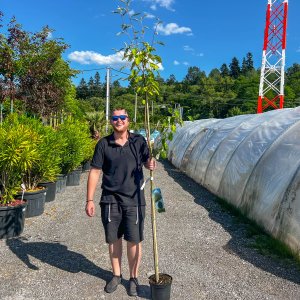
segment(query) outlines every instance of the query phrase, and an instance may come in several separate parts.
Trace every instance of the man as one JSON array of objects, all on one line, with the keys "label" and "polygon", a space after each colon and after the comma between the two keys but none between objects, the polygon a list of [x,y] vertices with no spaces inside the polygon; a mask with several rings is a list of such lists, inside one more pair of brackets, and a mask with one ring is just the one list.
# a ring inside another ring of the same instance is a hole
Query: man
[{"label": "man", "polygon": [[128,294],[131,296],[137,296],[138,280],[138,271],[141,259],[145,211],[145,200],[143,191],[140,190],[143,183],[143,173],[142,168],[143,164],[148,170],[155,170],[156,164],[154,159],[149,160],[149,150],[145,139],[140,135],[128,132],[129,122],[129,118],[125,108],[117,108],[113,110],[110,122],[114,131],[111,135],[103,138],[97,143],[91,165],[87,186],[87,193],[86,212],[89,217],[93,217],[95,213],[94,196],[101,170],[103,173],[102,186],[102,194],[100,203],[102,223],[104,227],[106,240],[109,246],[109,252],[113,273],[112,279],[106,284],[105,289],[106,293],[111,293],[116,290],[122,279],[121,265],[122,251],[122,236],[127,242],[127,254],[130,276]]}]

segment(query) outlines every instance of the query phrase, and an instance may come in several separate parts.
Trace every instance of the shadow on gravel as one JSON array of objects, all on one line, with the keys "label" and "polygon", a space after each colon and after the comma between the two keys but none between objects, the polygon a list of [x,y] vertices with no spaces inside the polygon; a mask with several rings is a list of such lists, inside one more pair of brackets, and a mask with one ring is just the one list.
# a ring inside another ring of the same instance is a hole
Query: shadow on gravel
[{"label": "shadow on gravel", "polygon": [[[65,271],[73,273],[83,272],[101,279],[106,282],[110,280],[112,275],[110,271],[105,270],[96,265],[81,254],[68,250],[66,246],[56,242],[28,242],[24,236],[19,238],[9,239],[6,240],[6,244],[14,254],[32,270],[38,270],[39,268],[30,262],[29,255],[38,259],[42,262]],[[140,293],[139,297],[146,299],[150,299],[150,287],[145,285],[140,285]],[[128,285],[128,281],[123,279],[122,283],[126,288]]]},{"label": "shadow on gravel", "polygon": [[255,266],[278,277],[300,284],[300,271],[294,264],[259,254],[255,249],[249,247],[251,240],[246,236],[242,223],[240,227],[235,224],[232,216],[229,212],[222,210],[221,206],[215,201],[213,201],[214,195],[179,170],[174,167],[168,160],[161,161],[160,161],[167,172],[169,176],[173,178],[182,188],[193,196],[195,203],[202,206],[209,212],[209,217],[216,222],[218,222],[231,236],[231,240],[222,248],[227,252],[233,255],[239,256],[242,259],[249,262]]}]

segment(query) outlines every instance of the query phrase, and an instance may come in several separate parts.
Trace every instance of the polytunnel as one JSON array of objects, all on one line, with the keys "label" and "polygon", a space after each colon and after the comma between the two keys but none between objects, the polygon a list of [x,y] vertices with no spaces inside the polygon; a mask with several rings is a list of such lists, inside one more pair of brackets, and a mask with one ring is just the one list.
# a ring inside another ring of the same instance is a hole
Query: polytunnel
[{"label": "polytunnel", "polygon": [[184,172],[190,177],[216,195],[238,208],[251,219],[255,221],[273,236],[290,246],[296,253],[300,254],[300,140],[300,107],[290,109],[283,109],[270,111],[262,114],[242,115],[224,119],[209,119],[185,122],[182,127],[178,127],[173,139],[169,144],[168,157],[172,164]]}]

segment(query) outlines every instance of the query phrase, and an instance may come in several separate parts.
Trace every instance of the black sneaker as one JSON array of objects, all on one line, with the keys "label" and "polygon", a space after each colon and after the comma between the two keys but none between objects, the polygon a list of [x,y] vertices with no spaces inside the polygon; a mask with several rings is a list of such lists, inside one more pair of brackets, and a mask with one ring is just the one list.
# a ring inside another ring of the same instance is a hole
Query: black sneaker
[{"label": "black sneaker", "polygon": [[136,278],[130,278],[129,283],[129,288],[128,292],[129,296],[137,296],[138,294],[137,289],[138,291],[139,282],[138,284],[138,279]]},{"label": "black sneaker", "polygon": [[122,279],[122,275],[118,276],[116,276],[114,275],[112,279],[106,284],[105,289],[104,287],[105,292],[110,293],[114,292],[117,288],[120,283],[121,283]]}]

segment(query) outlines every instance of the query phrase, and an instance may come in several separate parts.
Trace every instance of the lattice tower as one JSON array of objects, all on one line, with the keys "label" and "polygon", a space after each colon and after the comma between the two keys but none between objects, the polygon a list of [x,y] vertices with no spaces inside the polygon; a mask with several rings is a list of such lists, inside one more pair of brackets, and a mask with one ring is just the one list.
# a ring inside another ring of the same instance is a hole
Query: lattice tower
[{"label": "lattice tower", "polygon": [[261,113],[268,108],[281,109],[284,105],[284,72],[285,66],[286,44],[287,12],[288,14],[288,0],[268,0],[266,16],[266,23],[264,35],[264,44],[263,48],[261,72],[260,78],[259,93],[257,109],[257,113]]}]

